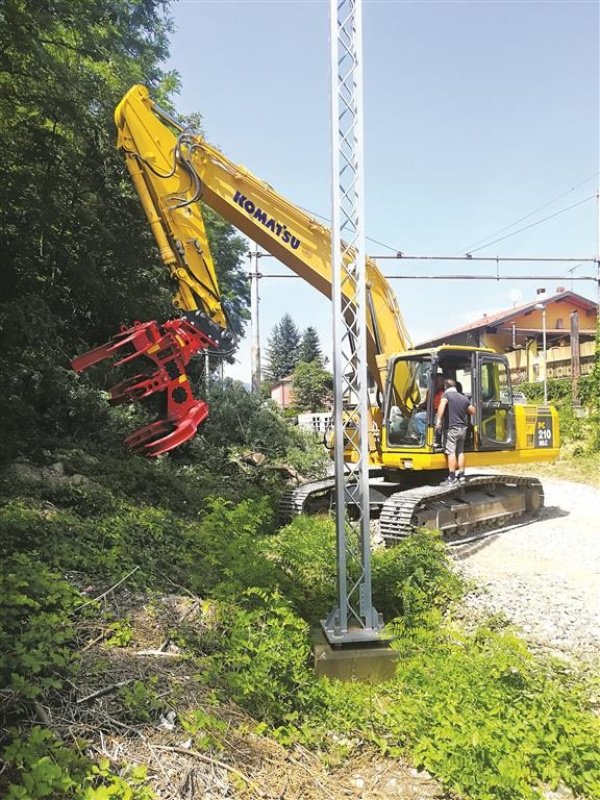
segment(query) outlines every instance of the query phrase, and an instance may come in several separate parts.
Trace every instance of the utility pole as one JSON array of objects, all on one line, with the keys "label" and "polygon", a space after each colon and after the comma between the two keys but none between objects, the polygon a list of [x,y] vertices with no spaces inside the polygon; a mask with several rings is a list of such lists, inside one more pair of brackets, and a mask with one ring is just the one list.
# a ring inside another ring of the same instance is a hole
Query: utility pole
[{"label": "utility pole", "polygon": [[[370,547],[369,459],[369,404],[367,378],[366,320],[367,316],[365,233],[364,222],[362,39],[362,0],[330,0],[332,179],[332,216],[331,239],[333,335],[336,530],[337,534],[337,605],[321,623],[328,641],[333,645],[381,640],[383,623],[372,602]],[[344,445],[349,443],[355,453],[352,463],[344,464]],[[348,507],[352,507],[352,515],[345,514]]]},{"label": "utility pole", "polygon": [[542,312],[543,351],[543,380],[544,402],[546,406],[548,398],[547,383],[547,344],[546,311],[546,305],[543,303],[537,303],[534,307]]},{"label": "utility pole", "polygon": [[259,256],[258,247],[255,243],[253,248],[249,253],[251,267],[250,272],[251,288],[251,385],[253,394],[260,395],[261,379],[261,365],[259,321],[259,276],[258,266]]},{"label": "utility pole", "polygon": [[570,313],[570,333],[571,355],[572,402],[573,406],[578,406],[580,401],[579,394],[580,366],[580,350],[579,327],[579,320],[578,311],[575,310]]}]

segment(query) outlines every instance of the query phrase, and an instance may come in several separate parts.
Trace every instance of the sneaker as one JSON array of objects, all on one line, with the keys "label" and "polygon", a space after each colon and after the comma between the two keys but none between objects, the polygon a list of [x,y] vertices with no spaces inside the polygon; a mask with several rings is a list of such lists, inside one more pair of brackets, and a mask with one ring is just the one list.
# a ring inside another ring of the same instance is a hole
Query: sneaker
[{"label": "sneaker", "polygon": [[459,474],[457,478],[459,485],[461,485],[461,486],[466,484],[466,478],[464,474]]},{"label": "sneaker", "polygon": [[443,481],[441,482],[440,486],[445,487],[455,487],[459,485],[458,479],[454,478],[448,477]]}]

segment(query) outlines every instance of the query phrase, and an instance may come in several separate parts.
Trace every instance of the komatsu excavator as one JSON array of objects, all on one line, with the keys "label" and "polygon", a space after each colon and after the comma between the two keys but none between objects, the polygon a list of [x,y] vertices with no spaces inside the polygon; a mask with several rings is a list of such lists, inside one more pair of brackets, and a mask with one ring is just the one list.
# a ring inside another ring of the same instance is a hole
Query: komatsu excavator
[{"label": "komatsu excavator", "polygon": [[[111,389],[111,402],[130,402],[157,395],[163,405],[160,418],[125,440],[133,450],[154,458],[192,437],[209,412],[206,402],[193,398],[185,368],[193,354],[204,347],[230,349],[232,340],[203,221],[200,200],[327,297],[331,297],[332,284],[330,231],[241,166],[234,163],[199,135],[190,132],[152,101],[145,86],[134,86],[122,99],[115,112],[119,143],[163,260],[175,284],[174,305],[180,316],[164,323],[138,323],[116,335],[111,342],[73,360],[73,367],[79,371],[111,356],[118,356],[117,365],[132,362],[142,370]],[[429,349],[413,349],[393,291],[373,260],[367,258],[367,362],[377,402],[373,409],[369,438],[371,515],[379,517],[382,536],[390,544],[420,526],[439,528],[451,539],[477,526],[503,524],[529,512],[536,512],[543,504],[543,487],[535,477],[494,474],[469,475],[466,484],[456,487],[438,486],[447,462],[434,428],[434,383],[438,374],[458,380],[477,411],[467,439],[467,465],[477,468],[555,460],[560,449],[557,411],[551,406],[514,405],[507,358],[489,349],[446,345]],[[334,478],[310,483],[288,492],[281,509],[282,523],[296,514],[327,509],[332,502]],[[344,446],[348,460],[354,458],[350,440]]]}]

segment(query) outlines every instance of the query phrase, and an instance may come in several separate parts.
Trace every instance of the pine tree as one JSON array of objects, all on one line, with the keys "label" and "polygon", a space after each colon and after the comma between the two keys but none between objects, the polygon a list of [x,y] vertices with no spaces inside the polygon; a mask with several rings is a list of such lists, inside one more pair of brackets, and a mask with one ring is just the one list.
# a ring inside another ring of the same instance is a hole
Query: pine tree
[{"label": "pine tree", "polygon": [[299,353],[299,360],[306,363],[317,362],[322,368],[326,362],[326,359],[322,353],[321,346],[318,334],[314,327],[308,326],[303,333]]},{"label": "pine tree", "polygon": [[300,348],[300,334],[296,325],[290,315],[286,313],[278,324],[274,326],[271,336],[268,341],[268,349],[267,353],[268,365],[266,372],[266,377],[268,381],[277,382],[292,374],[299,360]]}]

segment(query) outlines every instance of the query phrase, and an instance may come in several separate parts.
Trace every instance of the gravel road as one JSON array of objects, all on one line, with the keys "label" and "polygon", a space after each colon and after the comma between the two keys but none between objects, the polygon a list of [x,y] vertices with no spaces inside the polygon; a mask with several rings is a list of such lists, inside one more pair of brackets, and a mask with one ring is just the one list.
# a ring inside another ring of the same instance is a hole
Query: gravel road
[{"label": "gravel road", "polygon": [[473,611],[501,612],[520,628],[525,638],[532,644],[552,653],[586,661],[600,659],[600,490],[587,485],[557,480],[544,480],[545,507],[538,518],[528,524],[483,540],[475,546],[462,545],[454,548],[460,570],[467,576],[475,579],[481,590],[468,596],[468,604]]}]

